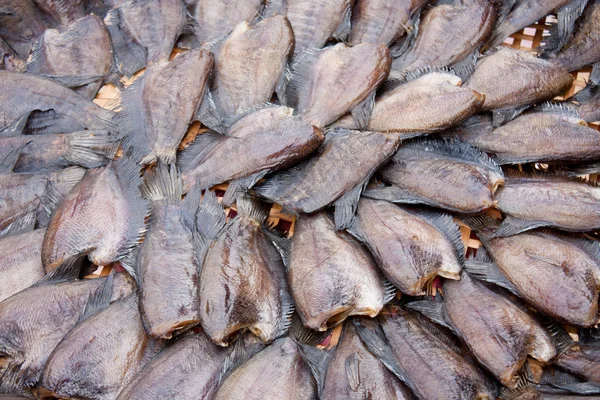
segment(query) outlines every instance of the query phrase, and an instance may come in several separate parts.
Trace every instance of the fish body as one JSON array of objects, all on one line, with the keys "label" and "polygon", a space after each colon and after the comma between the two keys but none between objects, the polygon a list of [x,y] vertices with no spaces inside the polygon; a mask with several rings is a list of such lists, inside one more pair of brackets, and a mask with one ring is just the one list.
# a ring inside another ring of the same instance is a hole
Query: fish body
[{"label": "fish body", "polygon": [[556,357],[555,362],[556,365],[572,373],[582,377],[591,382],[600,383],[600,346],[596,340],[584,341],[580,341]]},{"label": "fish body", "polygon": [[266,0],[236,0],[232,1],[228,0],[198,0],[193,5],[192,16],[198,24],[196,31],[196,37],[200,43],[215,41],[228,35],[239,23],[244,22],[252,23],[259,17],[261,9]]},{"label": "fish body", "polygon": [[587,87],[582,91],[578,92],[574,99],[580,103],[578,110],[580,117],[587,122],[595,122],[600,120],[600,86],[591,82],[589,82]]},{"label": "fish body", "polygon": [[65,2],[59,2],[51,0],[32,0],[46,23],[48,27],[55,28],[61,27],[64,28],[68,27],[76,21],[86,15],[86,0],[73,0]]},{"label": "fish body", "polygon": [[31,0],[6,0],[0,6],[0,36],[17,54],[21,59],[26,60],[35,42],[43,33],[47,27],[35,5]]}]

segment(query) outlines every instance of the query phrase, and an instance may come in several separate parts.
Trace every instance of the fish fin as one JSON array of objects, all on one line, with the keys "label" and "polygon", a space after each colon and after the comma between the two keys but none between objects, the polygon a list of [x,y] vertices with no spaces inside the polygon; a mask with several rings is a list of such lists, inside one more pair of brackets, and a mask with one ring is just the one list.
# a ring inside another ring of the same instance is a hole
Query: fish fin
[{"label": "fish fin", "polygon": [[226,136],[216,132],[209,131],[199,134],[191,144],[178,154],[176,161],[178,167],[181,171],[185,171],[195,166],[200,164],[203,160],[214,148],[217,145],[226,138]]},{"label": "fish fin", "polygon": [[543,322],[543,326],[550,335],[558,353],[562,353],[572,347],[575,343],[571,336],[556,322],[548,318],[547,320]]},{"label": "fish fin", "polygon": [[492,112],[492,124],[494,128],[496,128],[507,123],[511,121],[521,114],[524,111],[530,107],[529,105],[525,105],[517,108],[501,110],[496,110]]},{"label": "fish fin", "polygon": [[294,314],[291,320],[291,325],[289,329],[289,336],[293,339],[298,343],[302,343],[309,346],[316,346],[325,340],[328,336],[332,334],[332,329],[324,332],[320,331],[315,331],[304,327],[300,317],[296,314]]},{"label": "fish fin", "polygon": [[0,238],[11,235],[33,231],[35,228],[37,222],[36,217],[36,209],[25,214],[21,215],[17,217],[7,226],[0,231]]},{"label": "fish fin", "polygon": [[14,121],[10,124],[0,129],[0,137],[11,137],[18,136],[23,134],[29,118],[29,112]]},{"label": "fish fin", "polygon": [[465,82],[472,74],[475,70],[478,58],[480,53],[478,48],[461,60],[451,65],[451,70]]},{"label": "fish fin", "polygon": [[[57,189],[55,184],[49,181],[46,186],[44,194],[41,203],[44,212],[39,216],[38,225],[43,227],[48,225],[52,214],[63,198],[63,194]],[[79,167],[71,167],[64,170],[61,174],[61,180],[70,191],[82,178],[86,170]]]},{"label": "fish fin", "polygon": [[556,113],[568,115],[576,118],[580,118],[578,111],[578,107],[572,104],[565,102],[552,102],[548,101],[536,106],[531,110],[534,112],[541,112]]},{"label": "fish fin", "polygon": [[135,248],[119,261],[121,265],[125,270],[135,281],[138,287],[141,287],[141,274],[139,262],[139,247]]},{"label": "fish fin", "polygon": [[44,74],[40,74],[40,76],[50,79],[60,84],[69,88],[75,88],[87,85],[88,84],[103,80],[105,76],[99,75],[82,76],[74,75],[66,75]]},{"label": "fish fin", "polygon": [[289,260],[291,249],[291,240],[283,236],[280,236],[274,232],[270,230],[263,226],[263,231],[267,237],[273,244],[279,253],[283,262],[284,266],[287,268],[289,264]]},{"label": "fish fin", "polygon": [[224,359],[218,379],[217,387],[231,372],[244,363],[264,347],[264,346],[261,342],[255,343],[251,346],[246,346],[246,335],[242,333],[235,342],[234,346]]},{"label": "fish fin", "polygon": [[115,157],[120,145],[120,136],[107,131],[81,131],[72,133],[68,135],[69,147],[68,153],[65,155],[65,159],[73,164],[82,166],[86,168],[92,168],[104,165]]},{"label": "fish fin", "polygon": [[434,206],[436,206],[436,204],[425,198],[417,195],[406,189],[395,186],[379,186],[381,187],[367,188],[363,194],[363,196],[368,198],[388,201],[393,203],[412,204],[424,204]]},{"label": "fish fin", "polygon": [[446,67],[441,67],[428,66],[420,68],[409,71],[405,74],[405,81],[408,82],[413,81],[423,76],[427,75],[431,73],[440,73],[438,72],[447,73],[454,73],[452,70]]},{"label": "fish fin", "polygon": [[514,388],[502,387],[499,394],[498,400],[516,400],[520,399],[523,394],[535,388],[530,371],[526,363],[526,367],[521,369],[516,376],[516,384]]},{"label": "fish fin", "polygon": [[458,219],[464,224],[473,230],[479,233],[485,233],[496,230],[500,223],[501,222],[487,215],[469,215],[467,216],[457,216]]},{"label": "fish fin", "polygon": [[121,93],[120,102],[117,106],[123,108],[118,113],[116,118],[124,133],[123,138],[123,146],[124,152],[133,156],[137,162],[148,156],[153,150],[149,139],[146,135],[145,122],[145,105],[142,98],[142,93],[145,77],[143,76],[134,82]]},{"label": "fish fin", "polygon": [[284,104],[287,87],[290,81],[291,77],[291,66],[289,62],[286,64],[284,69],[278,82],[276,87],[275,92],[280,103]]},{"label": "fish fin", "polygon": [[[43,54],[42,51],[44,40],[45,35],[43,33],[40,37],[35,40],[33,44],[30,52],[29,57],[26,61],[26,72],[34,73],[30,71],[39,71],[44,64]],[[50,29],[47,30],[50,31]]]},{"label": "fish fin", "polygon": [[530,230],[541,227],[548,226],[550,223],[547,221],[531,221],[518,218],[507,215],[498,228],[494,233],[490,235],[490,238],[504,237],[511,236]]},{"label": "fish fin", "polygon": [[580,103],[584,103],[596,96],[600,93],[600,85],[596,84],[590,80],[584,89],[578,92],[572,97],[568,100],[575,101]]},{"label": "fish fin", "polygon": [[573,383],[564,385],[554,384],[552,386],[566,391],[572,393],[582,395],[589,395],[600,394],[600,384],[592,382],[581,382],[577,383]]},{"label": "fish fin", "polygon": [[277,173],[272,175],[263,182],[254,188],[254,192],[266,199],[273,202],[277,202],[276,200],[280,191],[284,190],[294,183],[298,175],[302,174],[304,165],[308,162],[304,161],[284,170],[277,171]]},{"label": "fish fin", "polygon": [[104,281],[90,296],[78,321],[82,321],[106,309],[109,305],[111,300],[112,294],[112,287],[114,272],[111,272],[104,280]]},{"label": "fish fin", "polygon": [[397,58],[404,54],[413,44],[418,34],[421,16],[422,6],[414,11],[413,9],[412,15],[406,24],[407,34],[403,37],[398,40],[394,43],[390,45],[390,53],[393,58]]},{"label": "fish fin", "polygon": [[317,384],[318,397],[321,398],[325,382],[325,378],[327,367],[331,359],[333,354],[331,350],[323,350],[300,342],[296,342],[300,351],[300,354],[302,358],[309,367]]},{"label": "fish fin", "polygon": [[461,262],[464,262],[464,256],[466,252],[460,229],[458,225],[450,214],[438,211],[421,209],[412,211],[430,222],[445,234],[445,236],[451,241],[455,248]]},{"label": "fish fin", "polygon": [[263,9],[262,16],[266,18],[270,17],[276,14],[285,15],[287,14],[287,0],[269,0]]},{"label": "fish fin", "polygon": [[200,202],[196,216],[196,235],[194,236],[196,251],[196,256],[199,262],[199,267],[201,270],[204,258],[209,246],[212,241],[226,225],[226,217],[223,209],[217,200],[216,196],[213,192],[206,190],[204,195]]},{"label": "fish fin", "polygon": [[366,99],[352,109],[351,113],[356,124],[357,129],[362,130],[367,129],[375,102],[375,98],[376,90],[373,90],[367,97]]},{"label": "fish fin", "polygon": [[[282,260],[277,267],[279,269],[278,273],[280,282],[280,295],[282,307],[280,318],[281,318],[275,337],[278,338],[287,334],[290,328],[295,310],[295,304],[287,283],[287,275]],[[280,261],[281,258],[278,254]]]},{"label": "fish fin", "polygon": [[70,281],[78,279],[87,256],[87,254],[79,254],[70,257],[62,262],[60,265],[45,275],[38,283],[39,284],[55,283],[61,281]]},{"label": "fish fin", "polygon": [[517,289],[498,268],[488,255],[486,251],[481,246],[477,252],[476,256],[467,258],[464,264],[464,268],[469,275],[478,280],[491,283],[504,288],[516,295],[520,296]]},{"label": "fish fin", "polygon": [[147,53],[146,49],[131,38],[134,37],[125,25],[121,24],[120,8],[113,8],[107,14],[105,21],[113,46],[114,55],[120,70],[123,74],[129,78],[136,72],[143,68],[146,64],[147,57]]},{"label": "fish fin", "polygon": [[175,165],[171,164],[168,165],[158,161],[156,168],[147,172],[144,176],[144,182],[141,187],[141,193],[143,197],[153,202],[161,202],[167,204],[179,204],[183,195],[183,183]]},{"label": "fish fin", "polygon": [[346,378],[350,387],[352,391],[356,392],[360,384],[360,362],[362,358],[357,352],[355,352],[348,356],[347,356],[344,362],[344,366],[346,374]]},{"label": "fish fin", "polygon": [[382,278],[382,280],[383,285],[384,289],[383,304],[386,304],[390,302],[396,297],[397,291],[396,287],[386,278]]},{"label": "fish fin", "polygon": [[597,63],[592,64],[592,71],[590,75],[589,82],[591,82],[596,85],[600,84],[600,62],[595,62]]},{"label": "fish fin", "polygon": [[452,327],[446,320],[444,314],[443,302],[434,301],[426,300],[416,301],[406,304],[405,307],[418,312],[426,317],[432,321],[449,329],[453,331],[455,330]]},{"label": "fish fin", "polygon": [[2,158],[0,158],[0,173],[9,173],[13,171],[13,169],[19,158],[23,149],[32,142],[27,142],[13,149],[7,154]]},{"label": "fish fin", "polygon": [[182,208],[185,213],[191,220],[185,223],[191,228],[195,226],[196,222],[195,219],[199,206],[202,195],[202,191],[199,185],[194,185],[187,193],[184,198],[182,202]]},{"label": "fish fin", "polygon": [[549,36],[544,38],[544,43],[541,47],[544,55],[548,55],[560,51],[572,34],[577,20],[582,14],[589,0],[574,0],[569,3],[559,8],[556,13],[557,15],[557,23],[552,25],[549,31]]},{"label": "fish fin", "polygon": [[216,132],[223,134],[226,132],[226,129],[217,110],[214,97],[211,90],[207,88],[205,92],[204,98],[201,104],[197,114],[197,119],[205,126]]},{"label": "fish fin", "polygon": [[[289,78],[283,102],[285,106],[297,109],[299,101],[300,90],[307,81],[311,74],[313,66],[322,52],[320,50],[308,49],[295,56],[293,61],[290,65]],[[302,112],[302,110],[297,110],[298,112]]]},{"label": "fish fin", "polygon": [[262,224],[267,219],[269,215],[270,207],[265,203],[259,200],[248,195],[241,195],[238,199],[236,204],[238,213],[247,216],[252,219]]},{"label": "fish fin", "polygon": [[342,13],[342,18],[341,22],[334,32],[333,31],[332,37],[336,40],[341,42],[345,42],[351,30],[352,5],[352,2],[347,2],[345,8]]},{"label": "fish fin", "polygon": [[333,203],[335,208],[334,217],[336,230],[344,230],[351,226],[355,216],[356,211],[361,194],[367,185],[370,179],[370,175],[361,183],[357,185],[352,189],[344,194]]},{"label": "fish fin", "polygon": [[269,172],[268,170],[264,170],[246,177],[230,181],[222,200],[222,204],[226,207],[228,207],[235,203],[237,199],[249,190]]}]

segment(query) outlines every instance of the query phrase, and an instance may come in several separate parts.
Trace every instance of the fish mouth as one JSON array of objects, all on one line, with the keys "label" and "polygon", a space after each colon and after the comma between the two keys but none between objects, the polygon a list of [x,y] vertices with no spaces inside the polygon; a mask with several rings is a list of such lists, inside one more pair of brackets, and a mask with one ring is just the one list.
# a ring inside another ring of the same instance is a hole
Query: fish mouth
[{"label": "fish mouth", "polygon": [[499,187],[504,185],[505,184],[505,180],[503,179],[499,179],[492,185],[491,190],[492,194],[493,194],[497,191]]},{"label": "fish mouth", "polygon": [[174,334],[183,332],[197,325],[200,321],[197,319],[191,319],[189,320],[181,321],[177,323],[173,324],[169,324],[168,328],[166,329],[155,331],[151,334],[156,338],[161,339],[171,339]]},{"label": "fish mouth", "polygon": [[[317,324],[307,324],[308,327],[322,332],[330,329],[340,324],[346,320],[350,316],[368,316],[372,318],[376,317],[380,311],[371,308],[357,309],[350,306],[345,307],[341,307],[326,314],[324,322],[319,326],[314,326]],[[321,320],[317,316],[317,320]]]}]

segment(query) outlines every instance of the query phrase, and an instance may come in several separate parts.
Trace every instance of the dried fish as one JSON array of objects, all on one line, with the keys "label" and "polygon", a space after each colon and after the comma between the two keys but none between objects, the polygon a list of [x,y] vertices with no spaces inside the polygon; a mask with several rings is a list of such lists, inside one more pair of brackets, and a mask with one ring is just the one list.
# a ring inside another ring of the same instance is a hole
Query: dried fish
[{"label": "dried fish", "polygon": [[86,12],[86,1],[84,0],[58,1],[50,0],[33,0],[33,2],[39,11],[47,26],[51,28],[57,28],[59,27],[66,28],[79,19],[85,16]]},{"label": "dried fish", "polygon": [[582,377],[591,382],[600,383],[600,342],[597,337],[588,334],[583,336],[584,330],[580,330],[579,341],[574,343],[569,335],[565,333],[564,336],[569,346],[557,356],[555,360],[556,365],[570,372]]},{"label": "dried fish", "polygon": [[597,83],[589,82],[585,89],[579,92],[572,98],[581,104],[578,109],[578,113],[581,118],[587,122],[593,122],[600,121],[600,87]]},{"label": "dried fish", "polygon": [[261,9],[266,1],[264,0],[198,0],[193,3],[191,13],[198,26],[194,30],[198,41],[201,43],[208,42],[214,42],[228,35],[239,23],[244,22],[252,23],[259,18]]},{"label": "dried fish", "polygon": [[31,0],[4,0],[0,6],[0,36],[17,54],[21,59],[26,60],[34,43],[46,30],[46,26],[40,14]]},{"label": "dried fish", "polygon": [[0,37],[0,70],[12,71],[19,72],[25,71],[26,67],[26,62],[19,58],[19,57],[15,51]]}]

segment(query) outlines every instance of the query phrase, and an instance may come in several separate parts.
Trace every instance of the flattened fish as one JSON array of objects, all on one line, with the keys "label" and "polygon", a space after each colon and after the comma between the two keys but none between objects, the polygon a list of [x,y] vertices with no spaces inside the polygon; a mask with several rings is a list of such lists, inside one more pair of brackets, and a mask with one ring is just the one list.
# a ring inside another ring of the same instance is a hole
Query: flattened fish
[{"label": "flattened fish", "polygon": [[3,283],[0,287],[0,301],[1,301],[29,287],[44,277],[45,273],[41,260],[41,245],[44,237],[45,229],[39,229],[6,237],[0,239],[0,279]]},{"label": "flattened fish", "polygon": [[195,141],[178,156],[178,164],[182,172],[185,192],[195,185],[205,188],[231,180],[237,180],[235,185],[248,190],[266,173],[290,166],[305,158],[320,146],[324,139],[323,134],[320,129],[309,125],[292,115],[293,109],[281,106],[272,106],[254,112],[241,119],[232,126],[226,136],[211,132],[200,134]]},{"label": "flattened fish", "polygon": [[47,26],[51,28],[57,28],[59,27],[66,28],[79,19],[85,16],[86,12],[86,0],[72,0],[66,1],[44,0],[33,0],[33,2],[39,11]]},{"label": "flattened fish", "polygon": [[600,188],[593,184],[555,174],[531,173],[521,173],[511,169],[507,174],[505,186],[499,189],[495,196],[496,206],[507,216],[495,235],[500,236],[509,235],[544,226],[557,228],[569,231],[589,231],[600,227]]},{"label": "flattened fish", "polygon": [[598,337],[587,335],[582,335],[583,331],[580,329],[579,342],[574,342],[564,351],[559,354],[555,360],[556,365],[570,372],[582,377],[591,382],[600,383],[600,341]]},{"label": "flattened fish", "polygon": [[597,244],[581,238],[577,239],[556,233],[532,231],[506,237],[494,237],[495,223],[484,220],[480,222],[466,222],[474,228],[491,258],[487,258],[487,254],[478,254],[474,262],[466,262],[465,267],[472,276],[503,286],[519,296],[536,309],[559,321],[582,327],[588,327],[598,323],[598,295],[600,279],[600,251]]},{"label": "flattened fish", "polygon": [[185,135],[189,124],[196,118],[195,114],[201,105],[207,83],[213,64],[212,54],[205,50],[192,50],[177,57],[169,63],[163,63],[149,67],[141,78],[137,80],[123,92],[122,99],[123,110],[119,117],[126,132],[125,148],[131,147],[135,160],[145,164],[153,163],[158,159],[166,163],[174,163],[178,146]]},{"label": "flattened fish", "polygon": [[578,109],[578,113],[581,118],[587,122],[593,122],[600,121],[600,85],[589,81],[585,89],[579,92],[574,96],[573,100],[576,100],[580,105]]},{"label": "flattened fish", "polygon": [[275,246],[268,238],[262,226],[268,216],[268,207],[246,197],[239,198],[237,204],[238,216],[225,224],[225,216],[213,192],[207,191],[198,212],[198,225],[204,246],[200,253],[202,258],[199,288],[201,321],[203,329],[213,342],[221,346],[227,346],[235,334],[242,329],[247,328],[263,342],[268,343],[285,334],[290,324],[290,316],[293,311],[293,303],[289,291],[282,259]]},{"label": "flattened fish", "polygon": [[452,1],[445,1],[426,12],[419,23],[417,36],[412,47],[393,61],[390,78],[404,79],[408,72],[429,67],[443,67],[452,66],[461,77],[469,74],[461,72],[465,68],[459,63],[466,59],[467,69],[472,68],[473,61],[471,59],[473,54],[478,54],[479,49],[491,33],[495,19],[496,10],[492,2],[485,0],[454,0]]},{"label": "flattened fish", "polygon": [[116,127],[113,121],[114,112],[100,107],[79,94],[51,80],[34,75],[15,72],[0,71],[0,85],[3,89],[0,93],[0,103],[4,105],[0,111],[0,129],[5,129],[14,124],[19,124],[24,119],[28,122],[27,129],[33,130],[37,133],[52,133],[71,132],[84,129],[116,131]]},{"label": "flattened fish", "polygon": [[22,135],[10,137],[0,137],[0,158],[24,146],[13,168],[13,172],[38,172],[58,170],[71,165],[77,165],[89,168],[97,167],[105,164],[114,158],[119,147],[120,137],[107,131],[90,131],[89,130],[70,133],[35,135]]},{"label": "flattened fish", "polygon": [[[473,90],[461,86],[462,82],[458,76],[445,72],[432,72],[416,77],[412,80],[384,93],[376,99],[371,116],[366,129],[374,131],[387,132],[397,132],[413,134],[433,133],[458,124],[478,111],[484,103],[485,97]],[[347,115],[339,120],[335,126],[351,129],[359,128],[358,124],[352,117]]]},{"label": "flattened fish", "polygon": [[33,52],[27,63],[27,72],[45,76],[73,89],[90,100],[94,98],[102,84],[110,75],[113,64],[112,43],[106,27],[100,18],[94,15],[90,15],[82,18],[73,23],[63,32],[53,29],[46,30],[33,48]]},{"label": "flattened fish", "polygon": [[46,26],[40,14],[31,0],[4,0],[0,6],[0,36],[17,54],[21,59],[26,60],[35,41],[42,35],[46,28]]},{"label": "flattened fish", "polygon": [[485,153],[463,142],[434,139],[422,139],[413,141],[400,147],[388,166],[380,171],[382,179],[392,185],[391,187],[377,187],[366,191],[365,196],[399,203],[416,204],[424,204],[462,213],[476,213],[494,205],[492,195],[503,182],[503,172]]},{"label": "flattened fish", "polygon": [[139,188],[141,181],[139,168],[128,159],[120,159],[104,167],[88,170],[85,176],[66,196],[53,213],[44,240],[42,250],[42,261],[47,272],[51,271],[67,259],[76,255],[86,255],[94,265],[108,265],[125,257],[138,242],[146,227],[144,219],[148,214],[148,202],[141,197]]},{"label": "flattened fish", "polygon": [[340,229],[345,227],[350,223],[355,211],[355,207],[363,187],[379,166],[392,156],[400,144],[400,137],[394,133],[360,132],[341,129],[329,132],[323,144],[316,155],[307,161],[299,165],[275,174],[255,189],[258,194],[296,212],[311,213],[319,210],[335,202],[336,208],[336,226]]},{"label": "flattened fish", "polygon": [[194,19],[199,24],[195,29],[195,35],[200,43],[207,42],[213,42],[228,35],[239,23],[244,22],[253,23],[260,15],[260,11],[266,0],[197,0],[193,6],[191,13]]},{"label": "flattened fish", "polygon": [[246,362],[232,371],[222,383],[214,398],[216,400],[257,400],[261,399],[284,400],[317,400],[317,386],[308,364],[304,360],[298,344],[292,338],[286,337],[278,340],[255,355]]},{"label": "flattened fish", "polygon": [[198,279],[199,267],[194,245],[195,223],[194,219],[200,197],[199,192],[188,194],[186,201],[182,201],[182,182],[174,165],[169,167],[159,164],[158,169],[146,174],[146,180],[142,188],[142,195],[151,201],[150,223],[143,243],[139,246],[138,265],[140,280],[140,310],[145,327],[149,334],[156,338],[170,339],[174,332],[188,329],[200,322],[198,290]]},{"label": "flattened fish", "polygon": [[399,206],[383,201],[361,198],[358,204],[357,215],[349,231],[367,246],[385,275],[402,293],[412,296],[425,295],[425,285],[437,275],[449,279],[459,279],[462,266],[464,250],[460,231],[450,215],[436,212],[425,212]]},{"label": "flattened fish", "polygon": [[181,0],[131,0],[109,11],[105,19],[113,44],[115,55],[120,70],[125,76],[130,77],[136,72],[146,66],[168,60],[177,39],[181,33],[186,23],[186,11],[185,6]]},{"label": "flattened fish", "polygon": [[152,360],[144,368],[119,395],[118,400],[138,400],[177,398],[182,400],[205,399],[212,399],[218,387],[219,376],[229,351],[212,343],[208,337],[202,333],[190,333],[170,345]]},{"label": "flattened fish", "polygon": [[344,326],[342,335],[331,360],[328,364],[325,372],[324,385],[320,398],[324,400],[339,399],[368,399],[395,400],[412,399],[413,395],[407,387],[403,384],[365,347],[357,333],[353,324],[347,322]]},{"label": "flattened fish", "polygon": [[496,399],[496,386],[475,363],[466,358],[464,353],[449,332],[427,320],[417,313],[395,306],[383,310],[378,318],[385,337],[377,330],[358,323],[357,330],[369,350],[385,362],[387,366],[411,388],[418,398],[427,399]]},{"label": "flattened fish", "polygon": [[487,288],[481,283],[473,279],[467,273],[463,273],[459,281],[443,281],[444,302],[422,301],[411,303],[407,307],[421,312],[435,322],[448,327],[462,339],[482,366],[486,367],[505,387],[514,388],[519,382],[519,373],[526,360],[528,355],[542,362],[549,362],[556,354],[556,349],[550,335],[528,314],[505,297]]},{"label": "flattened fish", "polygon": [[306,53],[295,61],[291,68],[291,78],[288,84],[285,103],[289,106],[295,108],[303,120],[315,126],[322,127],[330,124],[346,113],[351,111],[359,126],[363,128],[367,125],[373,104],[376,89],[387,77],[390,69],[391,57],[388,48],[383,44],[361,44],[351,47],[341,43],[318,51]]},{"label": "flattened fish", "polygon": [[287,61],[294,47],[294,36],[289,21],[284,16],[276,15],[251,26],[244,22],[240,23],[226,39],[216,55],[214,76],[212,82],[211,91],[216,106],[216,110],[222,121],[244,113],[270,101],[276,89],[280,86],[287,66]]},{"label": "flattened fish", "polygon": [[421,9],[427,2],[426,0],[357,0],[353,10],[352,17],[351,30],[348,39],[348,44],[353,46],[362,43],[383,43],[389,46],[393,44],[411,29],[415,28],[410,26],[413,18],[420,13]]},{"label": "flattened fish", "polygon": [[73,329],[54,350],[48,359],[41,376],[38,392],[46,397],[100,399],[114,399],[132,380],[135,375],[157,354],[164,348],[165,342],[161,340],[154,340],[145,332],[139,312],[137,295],[133,294],[111,304],[108,308],[90,317]]},{"label": "flattened fish", "polygon": [[390,284],[385,282],[375,262],[367,250],[357,241],[345,232],[336,232],[333,220],[324,212],[298,216],[288,258],[288,278],[296,307],[304,325],[310,329],[323,331],[339,324],[352,315],[367,315],[374,318],[381,309],[394,295],[394,291]]}]

